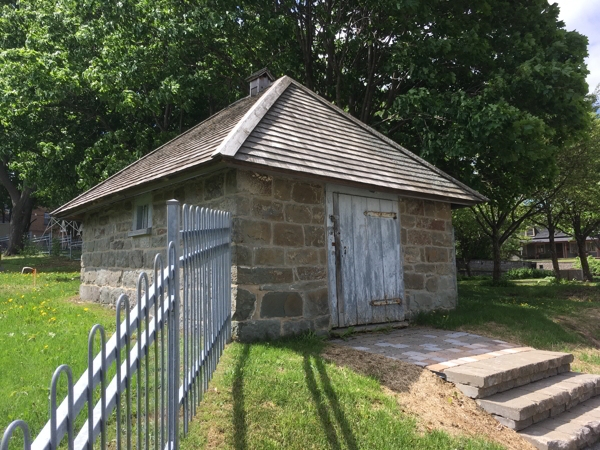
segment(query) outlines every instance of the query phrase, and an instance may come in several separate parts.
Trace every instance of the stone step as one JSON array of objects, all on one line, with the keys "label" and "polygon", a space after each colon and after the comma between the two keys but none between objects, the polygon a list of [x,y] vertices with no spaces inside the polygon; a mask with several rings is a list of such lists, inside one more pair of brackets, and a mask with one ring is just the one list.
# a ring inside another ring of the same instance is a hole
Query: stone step
[{"label": "stone step", "polygon": [[484,399],[477,400],[478,404],[486,411],[492,414],[499,422],[508,427],[518,431],[547,418],[561,413],[590,398],[600,394],[600,376],[571,372],[567,372],[500,393],[491,396]]},{"label": "stone step", "polygon": [[472,398],[483,398],[565,372],[569,372],[573,354],[536,350],[504,355],[494,358],[481,360],[443,370],[447,380],[453,383],[466,395]]},{"label": "stone step", "polygon": [[572,450],[588,448],[596,448],[597,443],[600,439],[600,395],[579,404],[570,410],[544,420],[529,427],[518,433],[525,439],[541,450]]}]

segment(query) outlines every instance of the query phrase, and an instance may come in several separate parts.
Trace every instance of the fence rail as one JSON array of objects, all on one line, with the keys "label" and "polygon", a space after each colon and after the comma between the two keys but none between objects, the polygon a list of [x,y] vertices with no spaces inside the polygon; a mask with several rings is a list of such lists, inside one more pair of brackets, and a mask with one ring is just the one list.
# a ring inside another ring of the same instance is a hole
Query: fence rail
[{"label": "fence rail", "polygon": [[[165,269],[160,253],[155,256],[152,286],[145,271],[138,279],[136,305],[132,310],[128,296],[121,294],[116,305],[116,331],[107,343],[104,328],[97,324],[91,329],[88,339],[88,368],[74,385],[70,368],[66,365],[59,366],[52,377],[51,386],[49,420],[32,443],[27,424],[19,419],[6,428],[0,446],[0,450],[7,450],[14,430],[23,429],[25,450],[57,450],[65,436],[69,450],[92,449],[99,435],[102,450],[106,450],[108,427],[114,424],[117,449],[121,449],[124,437],[127,450],[131,450],[133,435],[132,412],[132,394],[134,381],[136,396],[136,450],[175,450],[179,448],[179,417],[183,408],[183,434],[187,434],[189,421],[194,415],[217,365],[225,345],[231,336],[231,215],[226,212],[185,205],[181,208],[175,199],[167,202],[167,265]],[[61,373],[67,376],[68,394],[57,408],[56,389]],[[79,430],[75,430],[75,420],[87,403],[87,420]],[[94,342],[99,336],[101,344],[101,351],[94,357]],[[116,374],[108,384],[108,372],[115,364]],[[124,432],[122,421],[123,408],[126,416]],[[121,321],[121,312],[125,311],[125,320]],[[114,410],[116,415],[113,423],[111,417]]]}]

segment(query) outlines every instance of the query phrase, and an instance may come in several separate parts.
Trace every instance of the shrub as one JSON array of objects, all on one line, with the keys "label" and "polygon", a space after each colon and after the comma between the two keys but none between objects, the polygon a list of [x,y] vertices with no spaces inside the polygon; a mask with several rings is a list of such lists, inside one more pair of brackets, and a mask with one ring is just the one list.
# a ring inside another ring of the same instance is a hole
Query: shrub
[{"label": "shrub", "polygon": [[56,238],[54,238],[53,240],[52,238],[51,249],[51,255],[54,256],[60,256],[61,251],[61,247],[60,240]]},{"label": "shrub", "polygon": [[33,243],[27,237],[23,239],[23,245],[22,249],[19,253],[24,256],[35,256],[39,254],[40,250],[38,246],[37,246]]},{"label": "shrub", "polygon": [[539,269],[523,268],[517,269],[511,269],[503,276],[507,279],[513,280],[524,279],[544,278],[553,276],[553,271]]},{"label": "shrub", "polygon": [[[599,260],[594,257],[590,255],[587,259],[588,263],[591,273],[596,275],[600,274],[600,260]],[[574,261],[573,267],[576,269],[581,269],[581,262],[579,257],[577,257],[575,263]]]}]

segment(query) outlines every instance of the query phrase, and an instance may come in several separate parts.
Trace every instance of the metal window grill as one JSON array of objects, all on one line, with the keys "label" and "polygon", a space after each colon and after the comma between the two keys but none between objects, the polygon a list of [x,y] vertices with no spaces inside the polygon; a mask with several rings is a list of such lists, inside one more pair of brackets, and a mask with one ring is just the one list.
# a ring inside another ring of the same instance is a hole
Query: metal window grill
[{"label": "metal window grill", "polygon": [[[150,286],[146,272],[140,274],[137,285],[137,304],[130,312],[130,299],[122,294],[116,304],[116,333],[106,342],[104,327],[98,324],[91,329],[88,339],[88,368],[74,385],[71,370],[67,365],[58,366],[52,378],[51,384],[49,420],[32,442],[27,423],[21,420],[14,421],[6,428],[0,446],[0,450],[7,450],[14,431],[18,428],[23,430],[24,450],[56,450],[65,439],[69,450],[92,450],[99,435],[101,450],[107,450],[107,433],[116,433],[116,448],[121,450],[124,440],[127,450],[131,450],[134,437],[136,450],[177,450],[179,446],[179,417],[183,418],[183,434],[187,435],[189,422],[194,415],[218,363],[226,342],[231,338],[231,214],[226,212],[186,205],[181,208],[177,200],[167,201],[167,268],[163,267],[162,255],[156,254],[154,261],[154,283]],[[57,385],[62,373],[67,376],[68,394],[57,408]],[[76,419],[87,403],[87,419],[79,430],[75,430]],[[132,394],[135,389],[136,423],[132,425]],[[101,351],[94,357],[94,341],[100,335]],[[116,375],[107,383],[107,373],[115,364]],[[122,309],[126,319],[121,323]]]}]

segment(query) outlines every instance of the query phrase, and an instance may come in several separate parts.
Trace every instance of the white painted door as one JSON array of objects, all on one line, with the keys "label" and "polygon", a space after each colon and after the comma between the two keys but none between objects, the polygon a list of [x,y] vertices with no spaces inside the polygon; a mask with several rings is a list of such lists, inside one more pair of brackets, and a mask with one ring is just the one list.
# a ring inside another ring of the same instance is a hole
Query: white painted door
[{"label": "white painted door", "polygon": [[329,216],[331,235],[329,244],[334,250],[330,259],[334,264],[330,271],[335,278],[335,286],[329,285],[335,289],[335,299],[332,309],[337,316],[332,322],[339,327],[404,320],[404,308],[403,303],[404,289],[397,200],[333,192],[330,198],[332,214]]}]

